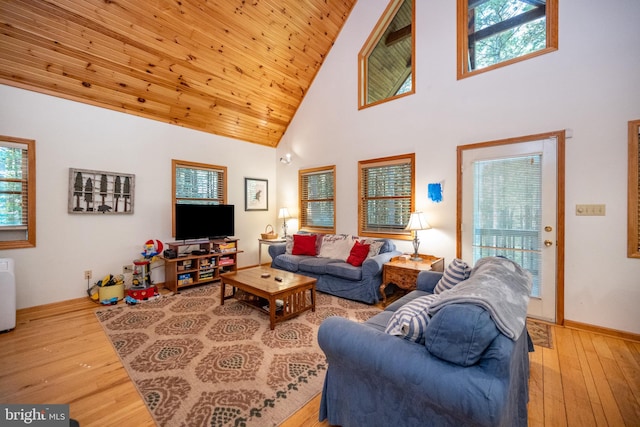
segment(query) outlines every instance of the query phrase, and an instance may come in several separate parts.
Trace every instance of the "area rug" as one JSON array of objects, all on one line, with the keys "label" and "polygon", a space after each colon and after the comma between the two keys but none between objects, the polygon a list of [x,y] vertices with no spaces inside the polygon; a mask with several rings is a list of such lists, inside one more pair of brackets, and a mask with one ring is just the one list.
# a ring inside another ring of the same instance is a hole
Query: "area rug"
[{"label": "area rug", "polygon": [[233,299],[220,306],[220,285],[216,284],[186,290],[133,306],[123,304],[97,310],[96,315],[132,380],[159,426],[236,426],[261,427],[278,425],[298,410],[321,391],[327,366],[325,358],[317,343],[317,329],[326,317],[339,316],[362,322],[380,311],[375,307],[338,298],[317,292],[315,312],[308,311],[297,317],[276,325],[274,331],[270,330],[268,315]]},{"label": "area rug", "polygon": [[552,336],[551,329],[550,325],[545,323],[533,320],[534,319],[527,318],[527,329],[532,340],[534,344],[539,346],[548,348],[552,348]]}]

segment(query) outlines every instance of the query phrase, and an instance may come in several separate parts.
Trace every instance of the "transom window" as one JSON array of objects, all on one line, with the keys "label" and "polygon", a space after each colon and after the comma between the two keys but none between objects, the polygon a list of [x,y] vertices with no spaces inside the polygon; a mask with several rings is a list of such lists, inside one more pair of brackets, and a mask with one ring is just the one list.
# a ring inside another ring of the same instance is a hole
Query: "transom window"
[{"label": "transom window", "polygon": [[414,207],[414,193],[413,193],[415,153],[397,156],[368,160],[359,162],[359,235],[371,237],[384,237],[400,239],[411,239],[411,232],[405,230]]},{"label": "transom window", "polygon": [[172,188],[172,196],[173,200],[172,207],[172,229],[174,237],[175,235],[175,203],[202,204],[226,204],[227,190],[227,185],[226,181],[227,167],[177,160],[172,160],[173,177]]},{"label": "transom window", "polygon": [[558,46],[558,26],[557,22],[558,8],[557,0],[458,0],[458,79],[527,59],[542,54],[557,50]]},{"label": "transom window", "polygon": [[359,78],[359,109],[367,107],[415,93],[415,2],[411,0],[391,0],[388,6],[362,48],[358,56]]},{"label": "transom window", "polygon": [[36,247],[35,183],[36,176],[35,165],[35,141],[5,136],[0,136],[0,249]]},{"label": "transom window", "polygon": [[307,231],[312,231],[324,233],[335,233],[335,166],[327,166],[318,168],[299,170],[299,177],[300,211],[299,223],[300,229]]}]

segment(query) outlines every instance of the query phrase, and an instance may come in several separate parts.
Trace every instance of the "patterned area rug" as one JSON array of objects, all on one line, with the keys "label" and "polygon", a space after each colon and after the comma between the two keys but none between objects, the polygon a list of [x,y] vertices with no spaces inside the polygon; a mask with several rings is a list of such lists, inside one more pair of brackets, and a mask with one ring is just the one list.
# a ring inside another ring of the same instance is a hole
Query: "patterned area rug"
[{"label": "patterned area rug", "polygon": [[528,331],[534,344],[540,346],[548,348],[552,348],[552,336],[551,329],[550,325],[527,318],[526,322]]},{"label": "patterned area rug", "polygon": [[329,316],[342,316],[361,322],[379,312],[375,307],[338,298],[317,292],[315,312],[308,311],[297,317],[276,325],[275,330],[270,331],[268,315],[235,300],[227,300],[221,307],[219,283],[186,290],[177,295],[171,295],[133,306],[121,305],[99,309],[96,315],[120,357],[129,375],[141,394],[157,424],[161,426],[276,426],[298,410],[321,391],[327,362],[317,343],[318,325]]}]

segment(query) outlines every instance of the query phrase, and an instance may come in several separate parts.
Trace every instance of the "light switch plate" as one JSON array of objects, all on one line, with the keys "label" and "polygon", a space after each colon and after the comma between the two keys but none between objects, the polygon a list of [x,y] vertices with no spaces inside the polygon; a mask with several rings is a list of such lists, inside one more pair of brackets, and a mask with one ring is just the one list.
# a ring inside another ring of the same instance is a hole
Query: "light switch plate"
[{"label": "light switch plate", "polygon": [[580,204],[576,206],[576,216],[605,216],[606,212],[606,204]]}]

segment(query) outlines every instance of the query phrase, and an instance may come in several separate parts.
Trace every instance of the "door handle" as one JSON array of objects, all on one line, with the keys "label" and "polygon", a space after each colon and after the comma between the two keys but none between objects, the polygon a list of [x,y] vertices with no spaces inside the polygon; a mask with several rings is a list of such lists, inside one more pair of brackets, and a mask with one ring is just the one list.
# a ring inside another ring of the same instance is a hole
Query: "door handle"
[{"label": "door handle", "polygon": [[550,240],[545,240],[544,243],[545,246],[548,247],[552,246],[553,244],[554,243]]}]

